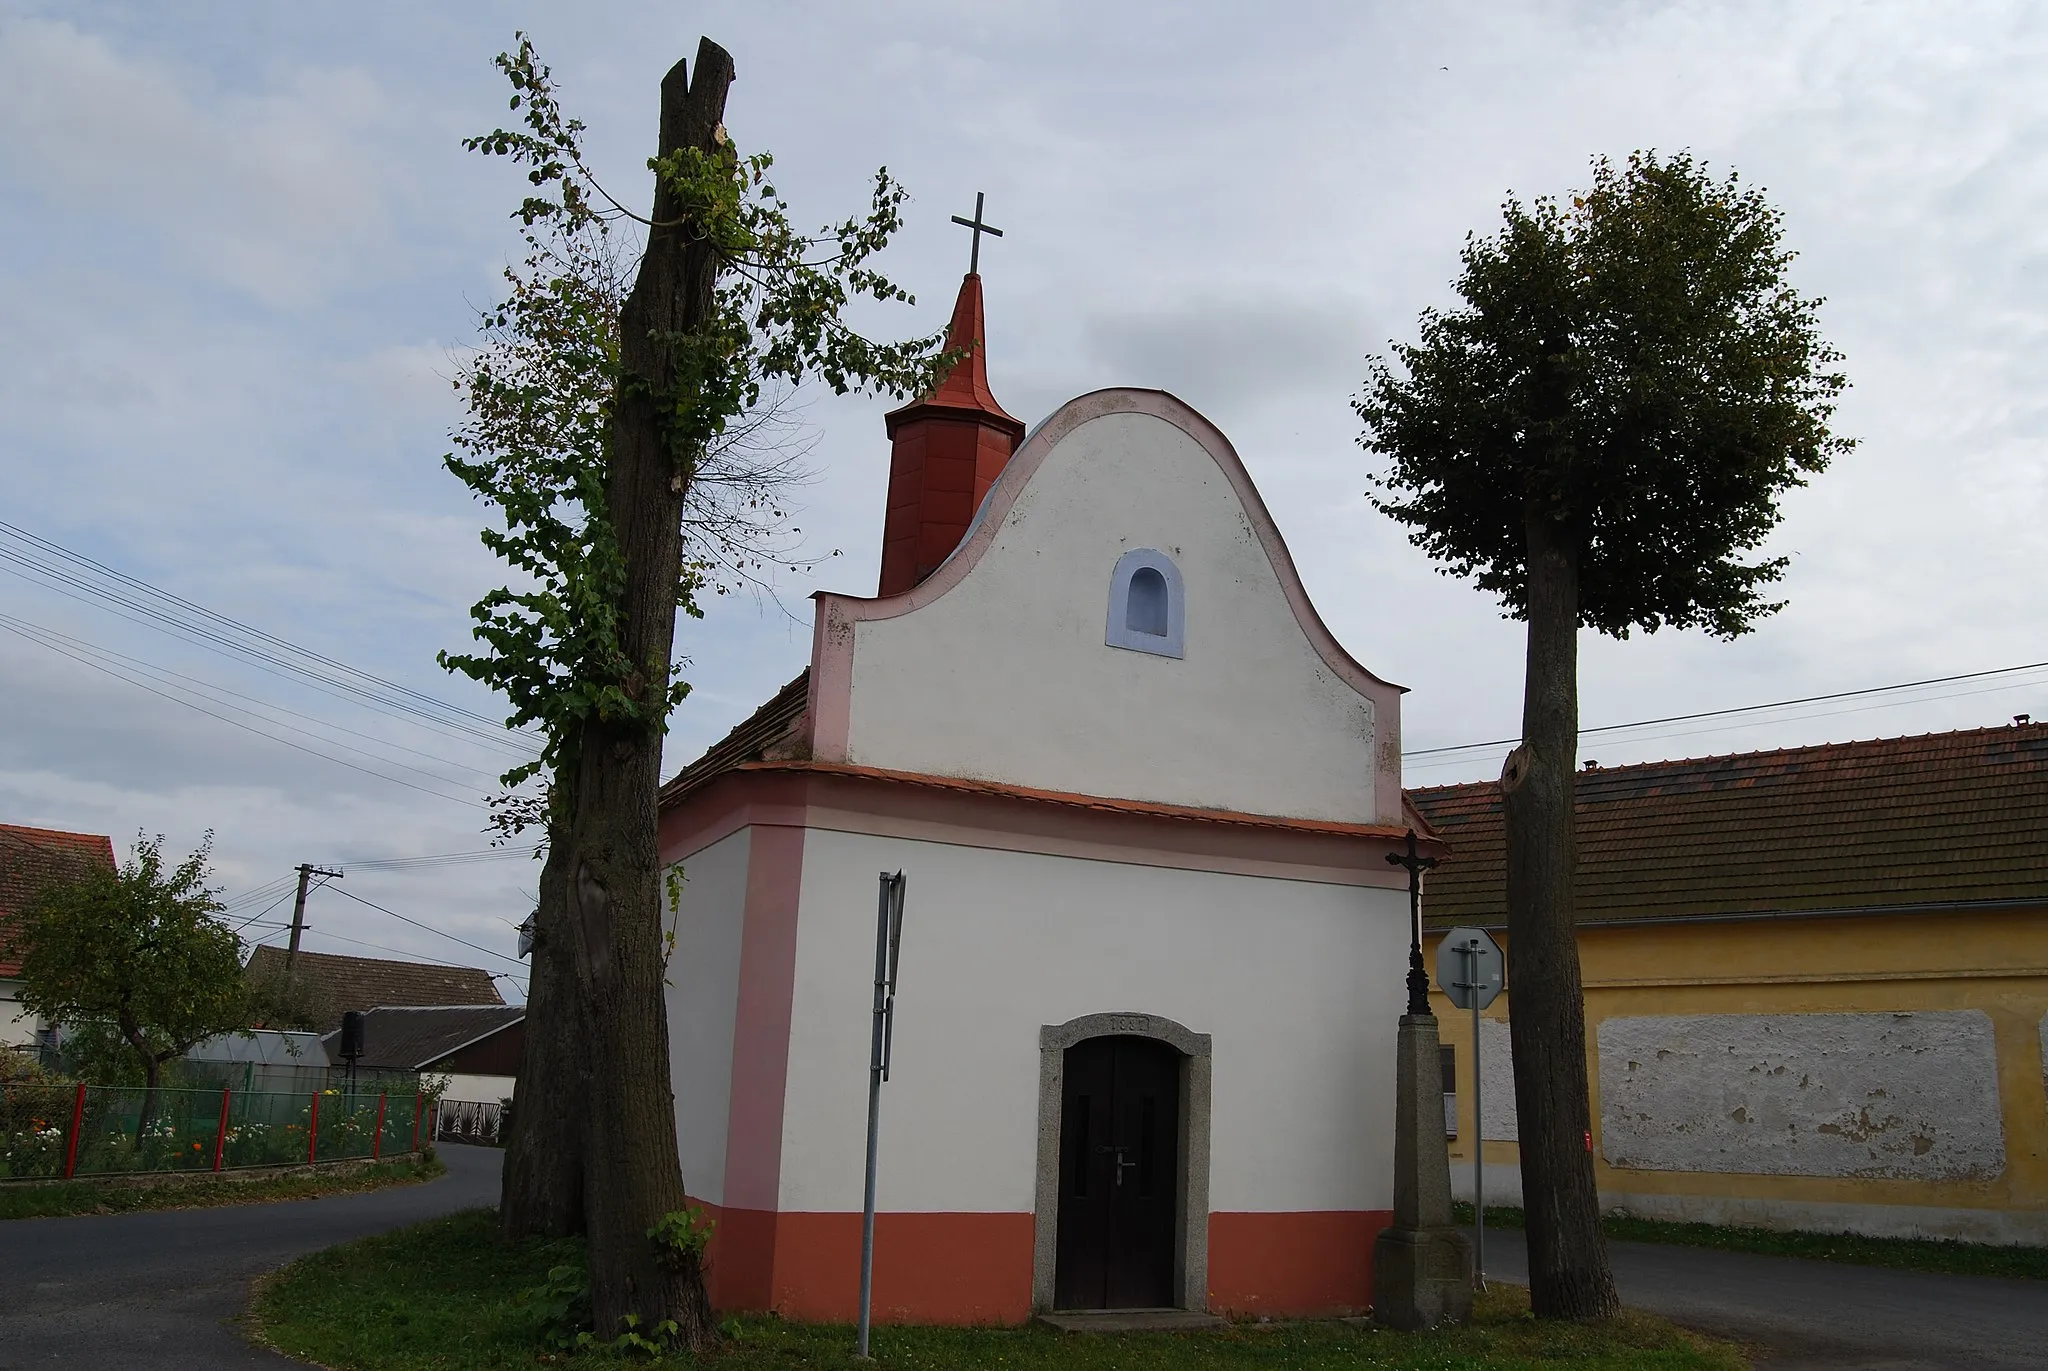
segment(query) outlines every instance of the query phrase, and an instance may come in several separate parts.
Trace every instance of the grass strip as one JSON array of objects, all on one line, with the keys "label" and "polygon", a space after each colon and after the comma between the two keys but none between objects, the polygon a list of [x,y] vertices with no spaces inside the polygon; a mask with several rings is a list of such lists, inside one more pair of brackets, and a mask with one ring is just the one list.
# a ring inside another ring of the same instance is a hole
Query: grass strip
[{"label": "grass strip", "polygon": [[[726,1371],[790,1371],[863,1367],[894,1371],[1111,1371],[1281,1371],[1387,1368],[1405,1371],[1534,1371],[1568,1365],[1578,1371],[1738,1371],[1749,1363],[1737,1350],[1640,1314],[1594,1325],[1541,1323],[1528,1316],[1525,1291],[1500,1285],[1482,1298],[1478,1319],[1468,1327],[1414,1335],[1374,1331],[1335,1321],[1240,1323],[1218,1332],[1067,1336],[1044,1328],[876,1328],[871,1363],[855,1362],[851,1327],[794,1324],[767,1317],[727,1318],[723,1346],[704,1358],[630,1359],[639,1365],[716,1367]],[[493,1214],[473,1210],[307,1256],[263,1283],[248,1322],[261,1339],[281,1351],[339,1371],[512,1371],[553,1365],[610,1363],[614,1353],[548,1353],[539,1342],[539,1319],[518,1293],[542,1285],[551,1267],[582,1263],[582,1245],[575,1240],[505,1243],[497,1233]]]},{"label": "grass strip", "polygon": [[87,1179],[45,1184],[0,1187],[0,1220],[39,1218],[276,1202],[373,1190],[428,1180],[445,1173],[445,1165],[430,1156],[423,1161],[395,1160],[344,1173],[303,1173],[257,1179],[180,1180],[157,1185]]},{"label": "grass strip", "polygon": [[[1603,1218],[1604,1231],[1612,1240],[1688,1246],[1948,1274],[2048,1280],[2048,1248],[1980,1244],[1941,1239],[1909,1239],[1712,1225],[1608,1215]],[[1488,1228],[1519,1229],[1525,1223],[1522,1209],[1487,1205]],[[1469,1227],[1474,1219],[1471,1204],[1454,1204],[1454,1219]]]}]

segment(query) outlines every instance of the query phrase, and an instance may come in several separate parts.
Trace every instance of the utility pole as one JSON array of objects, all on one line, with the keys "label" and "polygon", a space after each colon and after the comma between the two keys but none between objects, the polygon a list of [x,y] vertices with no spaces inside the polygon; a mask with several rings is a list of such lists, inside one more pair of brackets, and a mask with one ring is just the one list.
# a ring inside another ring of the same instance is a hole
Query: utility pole
[{"label": "utility pole", "polygon": [[343,873],[338,870],[329,870],[301,863],[297,868],[299,876],[287,954],[286,975],[290,976],[294,966],[304,925],[304,917],[310,878],[315,875],[341,880]]}]

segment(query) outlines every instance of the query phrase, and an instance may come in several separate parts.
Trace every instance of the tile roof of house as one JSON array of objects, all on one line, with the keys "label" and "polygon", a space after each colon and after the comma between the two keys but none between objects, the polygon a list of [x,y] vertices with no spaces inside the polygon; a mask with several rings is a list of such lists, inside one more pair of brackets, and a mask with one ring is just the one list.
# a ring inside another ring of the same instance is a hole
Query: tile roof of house
[{"label": "tile roof of house", "polygon": [[[326,1033],[338,1028],[342,1012],[352,1009],[366,1011],[388,1006],[500,1006],[504,1003],[489,972],[476,968],[309,952],[299,951],[293,975],[313,1004],[319,1031]],[[268,982],[283,977],[287,949],[263,944],[253,950],[244,972],[252,979]]]},{"label": "tile roof of house", "polygon": [[[2048,724],[2033,724],[1580,771],[1576,777],[1577,844],[1576,917],[1582,923],[2048,902]],[[1450,847],[1450,857],[1426,881],[1425,910],[1430,926],[1504,923],[1504,835],[1497,781],[1411,790],[1408,796]]]},{"label": "tile roof of house", "polygon": [[[480,1006],[466,1005],[382,1007],[366,1012],[364,1054],[357,1063],[361,1069],[407,1071],[425,1069],[455,1051],[522,1022],[527,1012],[524,1006]],[[341,1063],[338,1029],[323,1036],[322,1042],[331,1061]]]},{"label": "tile roof of house", "polygon": [[14,921],[47,884],[69,880],[90,869],[114,870],[115,858],[110,837],[0,824],[0,976],[16,976],[20,970],[20,951],[13,944]]},{"label": "tile roof of house", "polygon": [[798,752],[793,736],[806,711],[810,672],[808,667],[757,710],[694,761],[683,768],[661,788],[661,801],[668,802],[743,764],[765,760],[787,760]]}]

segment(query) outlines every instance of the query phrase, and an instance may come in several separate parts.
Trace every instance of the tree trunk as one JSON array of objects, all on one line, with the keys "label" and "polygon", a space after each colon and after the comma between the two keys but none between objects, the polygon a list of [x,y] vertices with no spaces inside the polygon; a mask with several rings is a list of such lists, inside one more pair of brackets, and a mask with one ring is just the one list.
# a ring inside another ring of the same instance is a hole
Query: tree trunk
[{"label": "tree trunk", "polygon": [[580,1234],[584,1229],[585,1122],[588,1114],[590,1061],[585,1016],[576,981],[575,956],[566,901],[568,855],[550,825],[549,849],[540,877],[521,1065],[502,1177],[500,1229],[507,1238]]},{"label": "tree trunk", "polygon": [[[662,716],[671,661],[682,554],[681,513],[690,467],[674,455],[667,433],[674,402],[676,340],[701,332],[712,315],[718,263],[711,249],[674,222],[685,212],[677,197],[658,184],[650,235],[638,278],[621,314],[622,381],[612,423],[607,508],[623,565],[620,648],[640,672],[626,687],[651,716],[633,720],[592,716],[581,735],[569,847],[567,897],[592,1065],[585,1182],[594,1324],[598,1338],[613,1338],[633,1321],[648,1336],[672,1320],[674,1341],[693,1348],[708,1345],[714,1332],[698,1257],[654,1243],[647,1230],[686,1205],[677,1147],[665,1000],[657,823]],[[706,38],[699,44],[694,85],[679,61],[662,82],[659,153],[685,146],[716,150],[733,69],[729,55]]]},{"label": "tree trunk", "polygon": [[1533,506],[1528,517],[1528,626],[1523,739],[1508,759],[1501,781],[1506,843],[1506,897],[1513,982],[1510,1020],[1532,1310],[1543,1318],[1589,1319],[1611,1317],[1619,1310],[1600,1220],[1591,1146],[1583,996],[1574,922],[1574,770],[1578,729],[1576,635],[1578,624],[1578,556],[1565,531]]},{"label": "tree trunk", "polygon": [[159,1091],[161,1067],[159,1060],[145,1048],[137,1047],[142,1057],[145,1073],[144,1095],[138,1114],[136,1141],[138,1149],[142,1148],[154,1115]]}]

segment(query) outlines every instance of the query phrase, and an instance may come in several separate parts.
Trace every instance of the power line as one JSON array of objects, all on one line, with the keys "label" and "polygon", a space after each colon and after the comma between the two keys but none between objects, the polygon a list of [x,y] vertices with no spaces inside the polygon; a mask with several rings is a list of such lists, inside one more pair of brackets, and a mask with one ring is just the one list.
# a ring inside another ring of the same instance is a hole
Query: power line
[{"label": "power line", "polygon": [[524,965],[518,959],[467,940],[362,898],[340,887],[332,887],[333,892],[391,916],[411,925],[490,956],[496,957],[516,965]]},{"label": "power line", "polygon": [[345,734],[474,774],[481,774],[467,763],[414,748],[278,705],[148,661],[112,650],[32,622],[0,614],[1,623],[58,641],[102,659],[118,661],[133,669],[152,674],[165,685],[175,681],[188,683],[173,689],[190,689],[209,698],[223,696],[242,701],[259,709],[299,719],[318,727]]},{"label": "power line", "polygon": [[528,729],[508,729],[498,721],[334,659],[192,602],[6,522],[0,520],[0,564],[0,569],[180,638],[268,669],[286,672],[330,694],[339,693],[387,713],[401,712],[438,728],[499,746],[528,751],[540,735]]},{"label": "power line", "polygon": [[[1748,705],[1638,721],[1631,723],[1604,725],[1579,729],[1579,736],[1731,716],[1814,703],[1861,697],[2048,668],[2047,661],[1908,682],[1816,695],[1768,703]],[[1520,744],[1519,737],[1404,751],[1405,759],[1490,747]]]},{"label": "power line", "polygon": [[238,933],[263,919],[264,916],[277,908],[287,899],[293,897],[296,893],[295,884],[290,886],[269,905],[255,915],[238,924],[233,931]]},{"label": "power line", "polygon": [[540,843],[481,849],[459,852],[395,858],[336,862],[338,866],[353,870],[402,870],[461,865],[519,857],[532,857],[539,849]]},{"label": "power line", "polygon": [[[125,674],[119,669],[51,643],[43,642],[42,646],[164,699],[280,744],[361,773],[432,796],[477,808],[489,808],[484,801],[449,794],[374,770],[267,731],[252,724],[206,708],[192,701]],[[27,638],[11,624],[0,622],[0,626]],[[342,744],[323,740],[332,746],[347,748]]]},{"label": "power line", "polygon": [[[460,785],[468,783],[463,778],[447,776],[298,728],[218,698],[220,694],[247,701],[261,709],[273,711],[375,742],[384,740],[333,724],[162,668],[8,615],[0,614],[0,627],[46,648],[133,684],[140,684],[97,659],[112,659],[126,664],[129,669],[156,675],[158,683],[175,692],[197,696],[204,701],[323,744],[442,783]],[[394,744],[386,744],[469,772],[472,782],[486,774],[461,763]],[[176,681],[194,682],[182,686]]]},{"label": "power line", "polygon": [[[457,969],[478,970],[464,964],[346,936],[307,926],[307,933],[393,954],[397,956]],[[515,980],[519,978],[509,973],[486,973],[495,978],[502,977]],[[259,943],[258,945],[277,946],[269,943]]]}]

